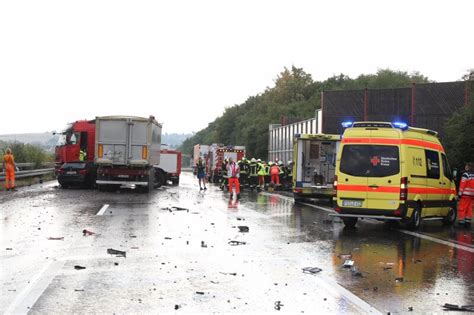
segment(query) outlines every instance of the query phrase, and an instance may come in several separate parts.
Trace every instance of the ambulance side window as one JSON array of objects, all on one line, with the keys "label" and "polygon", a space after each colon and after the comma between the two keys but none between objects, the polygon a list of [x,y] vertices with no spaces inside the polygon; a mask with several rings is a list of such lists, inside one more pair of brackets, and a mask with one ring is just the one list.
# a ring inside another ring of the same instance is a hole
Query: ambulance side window
[{"label": "ambulance side window", "polygon": [[427,150],[425,150],[426,163],[427,167],[427,176],[428,178],[439,179],[440,177],[440,166],[439,155],[437,151]]},{"label": "ambulance side window", "polygon": [[441,154],[443,166],[443,170],[444,176],[450,180],[453,180],[452,173],[449,163],[446,156],[443,154]]}]

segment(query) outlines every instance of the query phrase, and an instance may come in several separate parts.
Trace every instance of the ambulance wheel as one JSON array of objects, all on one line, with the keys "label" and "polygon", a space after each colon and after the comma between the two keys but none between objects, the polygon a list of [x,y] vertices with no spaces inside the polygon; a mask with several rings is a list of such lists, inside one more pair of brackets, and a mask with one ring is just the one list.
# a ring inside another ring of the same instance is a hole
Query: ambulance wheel
[{"label": "ambulance wheel", "polygon": [[358,220],[358,218],[356,217],[342,217],[341,219],[343,220],[345,227],[350,228],[354,228]]},{"label": "ambulance wheel", "polygon": [[407,224],[408,229],[411,230],[417,230],[420,228],[422,219],[421,218],[421,206],[418,204],[417,204],[414,209],[412,215]]},{"label": "ambulance wheel", "polygon": [[455,223],[457,216],[457,211],[455,207],[453,206],[452,205],[449,209],[447,216],[443,219],[443,224],[446,225],[452,225]]}]

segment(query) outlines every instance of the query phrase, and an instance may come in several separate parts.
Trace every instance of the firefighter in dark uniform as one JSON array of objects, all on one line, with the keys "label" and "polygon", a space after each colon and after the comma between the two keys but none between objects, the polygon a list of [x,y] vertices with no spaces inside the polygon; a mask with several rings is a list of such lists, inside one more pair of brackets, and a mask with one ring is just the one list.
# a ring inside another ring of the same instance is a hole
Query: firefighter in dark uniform
[{"label": "firefighter in dark uniform", "polygon": [[258,185],[258,176],[259,164],[258,164],[256,159],[254,158],[252,158],[249,164],[248,170],[249,168],[249,175],[248,173],[249,179],[249,186],[252,192]]}]

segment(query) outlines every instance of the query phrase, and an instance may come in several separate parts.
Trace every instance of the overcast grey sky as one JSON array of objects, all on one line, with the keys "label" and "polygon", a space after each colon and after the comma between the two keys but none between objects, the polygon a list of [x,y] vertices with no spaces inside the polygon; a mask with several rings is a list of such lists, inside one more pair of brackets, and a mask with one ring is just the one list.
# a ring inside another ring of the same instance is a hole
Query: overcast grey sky
[{"label": "overcast grey sky", "polygon": [[284,67],[297,66],[312,74],[314,79],[321,80],[341,72],[354,77],[362,73],[373,73],[379,68],[420,72],[436,81],[452,81],[460,79],[467,69],[474,68],[474,41],[472,37],[474,1],[365,1],[278,1],[274,0],[204,1],[99,1],[10,1],[0,0],[0,103],[1,109],[0,134],[59,130],[68,122],[80,119],[91,119],[95,116],[121,114],[147,116],[153,113],[164,126],[164,132],[188,132],[200,130],[222,113],[225,107],[244,102],[248,97],[263,91]]}]

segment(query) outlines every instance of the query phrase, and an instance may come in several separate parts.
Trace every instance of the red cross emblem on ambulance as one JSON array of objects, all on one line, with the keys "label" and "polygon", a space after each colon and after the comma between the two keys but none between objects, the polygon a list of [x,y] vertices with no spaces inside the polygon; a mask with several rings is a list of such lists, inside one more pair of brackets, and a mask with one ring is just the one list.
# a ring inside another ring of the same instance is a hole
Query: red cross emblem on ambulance
[{"label": "red cross emblem on ambulance", "polygon": [[377,166],[381,161],[379,157],[378,156],[374,156],[370,161],[373,166]]}]

